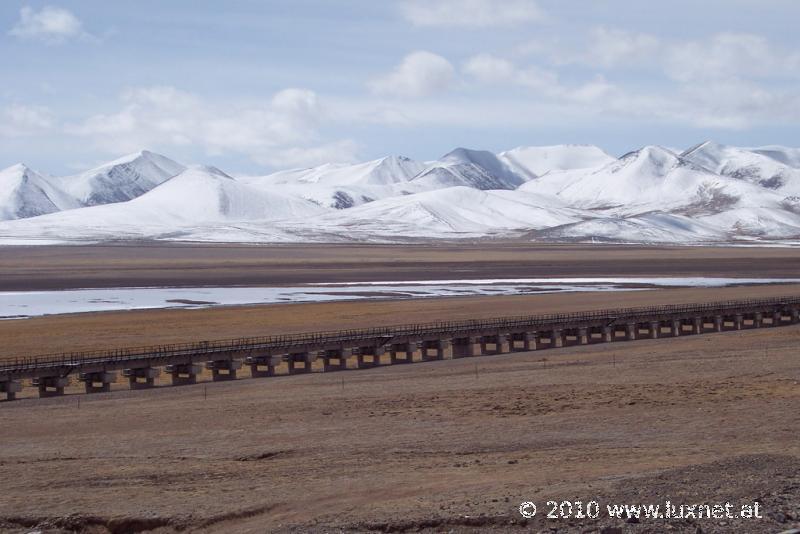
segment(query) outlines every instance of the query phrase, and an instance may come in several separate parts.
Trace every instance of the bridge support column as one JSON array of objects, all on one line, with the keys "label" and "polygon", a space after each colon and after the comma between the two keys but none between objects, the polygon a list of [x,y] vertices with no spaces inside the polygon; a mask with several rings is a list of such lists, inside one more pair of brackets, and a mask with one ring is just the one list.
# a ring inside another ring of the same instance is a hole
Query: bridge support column
[{"label": "bridge support column", "polygon": [[217,360],[213,361],[208,361],[205,365],[207,369],[212,371],[212,381],[220,381],[235,380],[237,376],[237,372],[242,366],[242,362],[237,360]]},{"label": "bridge support column", "polygon": [[743,315],[741,314],[735,314],[734,319],[734,326],[735,330],[742,330],[743,326]]},{"label": "bridge support column", "polygon": [[678,337],[681,335],[682,325],[681,321],[679,320],[673,320],[671,323],[671,336],[674,337]]},{"label": "bridge support column", "polygon": [[577,344],[581,345],[585,345],[589,344],[589,333],[587,328],[579,328],[577,332]]},{"label": "bridge support column", "polygon": [[303,374],[312,372],[312,365],[317,357],[316,355],[308,352],[296,352],[288,354],[288,366],[289,374]]},{"label": "bridge support column", "polygon": [[755,328],[759,328],[763,326],[763,314],[760,312],[758,312],[754,314],[753,327]]},{"label": "bridge support column", "polygon": [[319,354],[323,361],[323,372],[327,372],[347,370],[347,361],[350,356],[352,356],[352,349],[346,348],[341,348],[339,349],[330,349],[322,351]]},{"label": "bridge support column", "polygon": [[722,332],[723,330],[724,322],[723,317],[718,315],[714,317],[714,331],[717,332]]},{"label": "bridge support column", "polygon": [[143,368],[139,368],[123,369],[123,376],[128,378],[130,390],[148,389],[155,386],[155,380],[161,373],[160,368],[147,367]]},{"label": "bridge support column", "polygon": [[[412,342],[392,344],[389,350],[391,364],[398,364],[413,363],[415,351],[417,350],[417,342]],[[405,355],[402,357],[398,356],[401,352]]]},{"label": "bridge support column", "polygon": [[797,324],[800,320],[800,309],[796,308],[792,308],[790,311],[790,316],[792,325],[793,324]]},{"label": "bridge support column", "polygon": [[482,355],[480,348],[482,346],[479,339],[475,337],[466,337],[462,338],[454,338],[452,341],[452,350],[454,358],[458,358],[478,356]]},{"label": "bridge support column", "polygon": [[656,321],[652,321],[654,322],[650,322],[649,329],[650,338],[652,339],[656,339],[660,337],[660,322]]},{"label": "bridge support column", "polygon": [[694,318],[693,319],[693,328],[692,333],[695,334],[702,334],[703,332],[703,318],[701,317],[696,317]]},{"label": "bridge support column", "polygon": [[523,351],[534,351],[538,349],[538,333],[532,332],[527,332],[523,334]]},{"label": "bridge support column", "polygon": [[16,394],[22,390],[22,385],[19,381],[11,380],[4,380],[0,382],[0,393],[6,393],[6,400],[11,401],[16,400]]},{"label": "bridge support column", "polygon": [[261,355],[257,356],[250,356],[245,359],[245,363],[250,367],[251,375],[254,378],[275,376],[276,372],[275,369],[283,360],[282,355]]},{"label": "bridge support column", "polygon": [[359,369],[374,367],[381,365],[381,357],[385,352],[384,346],[365,346],[359,348],[359,353],[357,357],[357,365]]},{"label": "bridge support column", "polygon": [[202,367],[197,364],[174,364],[165,366],[165,372],[171,375],[171,381],[173,386],[196,384],[197,380],[197,375],[202,372]]},{"label": "bridge support column", "polygon": [[114,372],[108,372],[103,371],[99,372],[79,373],[79,380],[84,383],[86,393],[94,393],[111,392],[111,383],[116,382],[117,374]]},{"label": "bridge support column", "polygon": [[637,335],[638,325],[635,323],[628,323],[626,326],[626,340],[630,341],[637,339]]},{"label": "bridge support column", "polygon": [[564,346],[564,338],[562,330],[552,330],[550,333],[550,345],[549,343],[550,348],[560,348]]},{"label": "bridge support column", "polygon": [[781,311],[778,311],[773,313],[771,326],[776,327],[781,325],[782,321],[783,315]]},{"label": "bridge support column", "polygon": [[[447,339],[441,339],[439,340],[430,340],[422,342],[422,349],[423,360],[436,360],[453,359],[453,353],[452,342]],[[429,351],[433,351],[436,353],[432,356],[429,356]]]},{"label": "bridge support column", "polygon": [[32,379],[33,385],[38,387],[39,397],[44,398],[64,395],[64,388],[69,385],[69,378],[58,376],[52,377],[40,377]]},{"label": "bridge support column", "polygon": [[604,342],[608,343],[609,342],[613,342],[614,340],[614,330],[609,326],[605,326],[607,327],[603,327],[602,338]]}]

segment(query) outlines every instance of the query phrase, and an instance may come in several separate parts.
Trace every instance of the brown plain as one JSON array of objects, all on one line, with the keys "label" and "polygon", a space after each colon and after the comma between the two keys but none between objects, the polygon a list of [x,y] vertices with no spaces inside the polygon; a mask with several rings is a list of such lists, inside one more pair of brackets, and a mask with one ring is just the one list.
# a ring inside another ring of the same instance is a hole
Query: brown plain
[{"label": "brown plain", "polygon": [[[0,531],[190,532],[526,532],[530,531],[615,532],[776,532],[800,526],[800,325],[668,339],[647,340],[351,371],[128,391],[120,382],[111,394],[71,395],[55,399],[24,399],[0,406],[0,477],[5,485],[0,500]],[[4,357],[46,352],[436,320],[800,294],[800,285],[744,287],[296,305],[82,314],[0,322],[0,346]],[[650,265],[649,274],[797,276],[797,253],[783,249],[726,249],[712,262],[712,249],[664,251],[626,249],[619,253],[556,250],[541,252],[553,264],[550,276],[563,276],[573,268],[612,276],[620,271],[594,272],[596,262],[608,257],[623,270],[628,259]],[[766,514],[764,520],[647,522],[543,519],[546,500],[575,500],[624,503],[760,501]],[[46,268],[44,256],[32,259],[31,277],[17,276],[16,284],[37,284]],[[540,505],[538,518],[525,523],[515,509],[529,499]],[[0,248],[0,271],[9,273],[24,261]],[[479,258],[459,265],[486,274],[491,262]],[[363,268],[362,279],[381,273],[398,274],[386,266]],[[492,258],[518,252],[489,249]],[[718,274],[713,265],[739,265]],[[416,252],[396,254],[400,265]],[[564,254],[565,272],[553,257]],[[66,278],[81,281],[78,268]]]}]

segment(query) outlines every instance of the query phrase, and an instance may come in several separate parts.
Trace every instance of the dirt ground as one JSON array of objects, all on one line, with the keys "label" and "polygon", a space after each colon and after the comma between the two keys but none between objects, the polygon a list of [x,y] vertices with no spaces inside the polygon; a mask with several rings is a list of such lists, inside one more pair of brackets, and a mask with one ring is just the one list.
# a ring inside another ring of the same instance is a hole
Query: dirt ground
[{"label": "dirt ground", "polygon": [[[800,325],[671,339],[648,340],[333,373],[258,379],[131,392],[23,400],[0,406],[0,477],[4,485],[0,502],[0,523],[6,531],[169,532],[557,532],[776,532],[800,526]],[[763,519],[641,519],[639,523],[605,517],[608,504],[657,504],[669,499],[674,503],[760,503]],[[545,519],[548,501],[598,501],[602,512],[599,519]],[[516,509],[524,501],[537,503],[539,514],[525,522]]]},{"label": "dirt ground", "polygon": [[[110,394],[83,395],[75,384],[64,398],[36,399],[27,387],[21,400],[0,405],[0,532],[433,532],[756,533],[779,532],[800,526],[800,325],[668,339],[646,340],[331,373],[252,379],[245,370],[237,382],[201,384],[131,392],[120,382]],[[789,249],[731,249],[459,244],[403,247],[311,246],[262,247],[173,245],[0,248],[0,290],[135,285],[229,285],[343,281],[539,276],[685,275],[795,278],[800,272],[800,251]],[[196,310],[159,310],[80,314],[0,321],[0,359],[67,351],[355,327],[718,300],[800,295],[799,284],[720,288],[230,307]],[[760,504],[762,519],[609,519],[606,505],[662,504],[668,499],[675,504]],[[600,518],[547,519],[548,501],[598,502]],[[537,503],[538,515],[525,520],[517,509],[524,500]]]},{"label": "dirt ground", "polygon": [[17,247],[0,247],[0,291],[103,287],[272,285],[323,282],[417,280],[424,279],[541,277],[578,276],[688,276],[795,277],[800,271],[800,248],[728,247],[659,247],[604,245],[566,245],[483,241],[478,243],[411,245],[273,245],[268,246],[163,244]]}]

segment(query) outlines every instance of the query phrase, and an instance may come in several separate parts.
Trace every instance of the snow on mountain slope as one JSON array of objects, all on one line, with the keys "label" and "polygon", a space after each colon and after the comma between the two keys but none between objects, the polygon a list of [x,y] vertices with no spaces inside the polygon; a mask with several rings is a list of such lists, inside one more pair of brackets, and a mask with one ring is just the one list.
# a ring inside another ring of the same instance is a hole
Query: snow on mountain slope
[{"label": "snow on mountain slope", "polygon": [[623,156],[618,160],[598,169],[552,172],[537,180],[526,183],[520,190],[555,195],[574,208],[601,210],[609,214],[627,216],[653,211],[680,211],[685,214],[695,216],[719,212],[737,206],[747,205],[756,207],[767,206],[778,207],[783,197],[765,189],[737,179],[720,176],[661,147],[649,146]]},{"label": "snow on mountain slope", "polygon": [[425,170],[421,172],[401,188],[401,192],[405,194],[429,191],[451,187],[463,186],[481,190],[498,190],[502,189],[511,190],[515,189],[525,182],[529,177],[515,172],[492,152],[458,148],[443,156],[439,161],[434,162]]},{"label": "snow on mountain slope", "polygon": [[[81,208],[0,224],[0,235],[40,236],[49,238],[58,237],[73,239],[146,238],[175,234],[202,236],[204,231],[232,235],[236,223],[243,221],[257,221],[261,223],[294,218],[302,219],[316,217],[328,210],[311,202],[279,193],[268,193],[238,182],[221,171],[212,167],[193,167],[141,196],[127,202]],[[283,232],[266,232],[277,236]]]},{"label": "snow on mountain slope", "polygon": [[398,194],[396,190],[425,168],[425,164],[400,156],[392,156],[354,165],[342,165],[328,164],[313,168],[284,171],[265,176],[238,178],[242,182],[267,191],[280,191],[310,200],[323,206],[341,209],[347,208]]},{"label": "snow on mountain slope", "polygon": [[800,194],[800,168],[794,168],[785,162],[800,164],[800,150],[796,161],[794,161],[792,151],[788,149],[780,149],[776,147],[764,149],[750,149],[727,146],[708,141],[684,152],[681,156],[718,174],[747,181],[751,183],[789,195]]},{"label": "snow on mountain slope", "polygon": [[652,212],[633,217],[626,218],[616,217],[601,217],[559,227],[545,229],[538,232],[532,232],[528,237],[539,240],[564,241],[591,241],[633,243],[653,243],[670,244],[730,241],[734,237],[719,227],[684,216],[659,212]]},{"label": "snow on mountain slope", "polygon": [[795,169],[800,169],[800,148],[791,148],[775,145],[769,145],[750,149],[751,151],[771,158]]},{"label": "snow on mountain slope", "polygon": [[596,168],[606,165],[617,159],[596,146],[586,145],[556,145],[554,146],[530,147],[520,147],[502,152],[498,156],[500,160],[504,162],[513,170],[519,174],[525,175],[529,180],[553,171],[562,171],[579,169]]},{"label": "snow on mountain slope", "polygon": [[459,186],[380,200],[336,214],[335,220],[331,214],[323,218],[325,223],[339,224],[350,231],[380,235],[443,237],[463,235],[480,235],[505,230],[537,228],[565,224],[581,220],[583,213],[559,205],[558,199],[543,198],[536,195],[503,190],[483,191],[470,187]]},{"label": "snow on mountain slope", "polygon": [[18,164],[0,171],[0,220],[6,220],[32,217],[71,208],[78,207],[79,203],[69,195],[56,187],[46,178],[22,164]]},{"label": "snow on mountain slope", "polygon": [[76,175],[54,179],[60,188],[79,200],[85,206],[99,205],[130,200],[147,192],[185,170],[184,166],[164,156],[147,151],[140,151]]}]

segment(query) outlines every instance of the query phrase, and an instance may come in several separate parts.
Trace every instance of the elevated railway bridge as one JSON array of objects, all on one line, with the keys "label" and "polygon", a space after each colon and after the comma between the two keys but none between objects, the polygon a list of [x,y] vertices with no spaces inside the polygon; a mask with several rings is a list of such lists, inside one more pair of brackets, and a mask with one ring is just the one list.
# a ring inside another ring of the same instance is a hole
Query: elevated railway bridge
[{"label": "elevated railway bridge", "polygon": [[742,300],[693,304],[598,310],[582,312],[498,318],[487,320],[450,321],[371,328],[282,335],[49,355],[0,361],[0,393],[12,401],[27,383],[37,388],[40,397],[61,396],[73,377],[83,382],[87,393],[107,392],[121,373],[132,389],[151,388],[162,372],[169,374],[173,385],[193,384],[204,368],[210,370],[215,381],[236,379],[243,366],[248,366],[252,377],[269,377],[280,374],[312,373],[315,362],[325,372],[384,365],[560,348],[566,346],[702,334],[749,328],[774,327],[799,323],[800,296],[774,299]]}]

